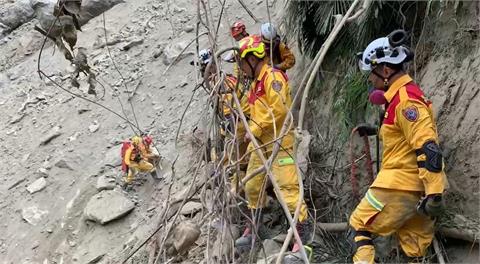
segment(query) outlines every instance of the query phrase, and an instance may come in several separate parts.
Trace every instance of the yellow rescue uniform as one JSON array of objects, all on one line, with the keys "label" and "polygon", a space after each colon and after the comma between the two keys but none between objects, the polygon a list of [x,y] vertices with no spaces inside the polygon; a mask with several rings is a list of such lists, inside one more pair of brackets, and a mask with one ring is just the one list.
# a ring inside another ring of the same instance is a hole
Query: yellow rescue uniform
[{"label": "yellow rescue uniform", "polygon": [[354,262],[360,262],[373,263],[375,253],[370,233],[385,236],[396,233],[400,244],[406,255],[410,257],[420,257],[424,255],[434,236],[433,220],[416,212],[416,205],[423,195],[440,194],[445,190],[446,178],[444,172],[435,173],[427,170],[424,165],[426,158],[425,153],[417,156],[416,152],[428,141],[434,141],[438,144],[437,132],[431,104],[424,96],[418,85],[413,82],[411,76],[405,75],[395,81],[384,95],[388,102],[383,123],[380,130],[380,136],[383,142],[382,167],[367,193],[350,217],[350,224],[357,233],[355,240],[357,244],[357,251],[353,259]]},{"label": "yellow rescue uniform", "polygon": [[152,164],[145,160],[145,159],[142,155],[141,150],[136,148],[132,144],[127,150],[125,153],[124,160],[125,163],[128,167],[129,168],[126,180],[126,183],[131,183],[133,180],[135,176],[139,171],[144,172],[150,172],[155,168]]},{"label": "yellow rescue uniform", "polygon": [[[250,118],[249,127],[256,138],[263,146],[261,149],[267,160],[272,152],[274,140],[281,140],[281,150],[272,163],[272,172],[274,177],[280,188],[280,194],[285,201],[291,213],[294,213],[298,200],[302,199],[302,204],[299,219],[302,223],[307,217],[307,209],[303,197],[299,197],[298,175],[294,161],[293,145],[294,141],[293,133],[291,127],[283,138],[277,139],[280,135],[281,128],[291,105],[291,97],[286,74],[279,70],[274,69],[265,63],[262,68],[258,77],[252,84],[249,95],[250,113]],[[250,208],[264,208],[266,195],[263,191],[267,178],[265,173],[261,173],[249,180],[245,185],[245,192]],[[250,157],[246,174],[249,175],[263,165],[260,159],[253,149],[253,144],[249,144],[249,150],[253,151]]]},{"label": "yellow rescue uniform", "polygon": [[[285,72],[289,69],[293,67],[295,64],[295,57],[294,55],[288,46],[283,42],[279,42],[277,47],[273,46],[273,64],[276,68]],[[271,64],[270,53],[268,50],[266,53],[265,60],[268,64]],[[268,49],[270,45],[269,43],[265,43],[265,45]]]},{"label": "yellow rescue uniform", "polygon": [[[236,96],[240,99],[241,110],[247,118],[249,118],[249,108],[247,91],[244,90],[244,86],[238,82],[235,76],[227,75],[225,81],[225,89],[228,89],[223,96],[223,113],[227,122],[229,123],[229,131],[224,131],[226,136],[225,141],[225,150],[227,155],[234,154],[233,162],[242,157],[246,154],[248,144],[244,140],[246,130],[239,116],[234,113],[232,115],[232,109],[237,109],[233,99],[232,93],[235,92]],[[238,184],[238,180],[242,180],[247,164],[247,160],[245,157],[240,163],[240,174],[238,178],[235,172],[231,178],[232,187],[234,187],[233,192],[237,191],[236,187]],[[227,164],[231,160],[226,160]],[[237,144],[234,144],[235,140]]]}]

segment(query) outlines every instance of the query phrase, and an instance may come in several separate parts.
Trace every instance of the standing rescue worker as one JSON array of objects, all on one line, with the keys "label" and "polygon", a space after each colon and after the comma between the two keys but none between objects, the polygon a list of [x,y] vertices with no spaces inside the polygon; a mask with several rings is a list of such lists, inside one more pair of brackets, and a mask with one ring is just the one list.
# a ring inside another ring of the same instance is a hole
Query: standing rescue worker
[{"label": "standing rescue worker", "polygon": [[235,40],[235,41],[239,41],[245,37],[249,36],[249,34],[247,33],[245,24],[241,21],[237,21],[232,25],[230,29],[231,35]]},{"label": "standing rescue worker", "polygon": [[[222,133],[225,138],[225,142],[230,143],[223,149],[228,153],[233,153],[235,157],[242,158],[245,154],[247,149],[248,143],[243,140],[246,132],[244,125],[240,120],[236,111],[242,111],[247,118],[249,118],[249,108],[247,90],[245,90],[244,85],[238,82],[236,77],[230,74],[226,74],[224,81],[224,89],[220,89],[221,95],[220,106],[223,113],[223,129]],[[236,194],[239,181],[244,177],[247,164],[247,159],[245,158],[239,162],[240,171],[232,173],[231,182],[232,187],[231,192]],[[202,76],[204,76],[207,66],[212,60],[213,55],[211,49],[204,49],[199,52],[198,59]],[[211,87],[215,87],[219,79],[215,72],[216,67],[213,63],[210,68],[209,81]],[[237,108],[233,101],[233,95],[234,91],[240,101],[241,109],[235,109]],[[226,162],[236,162],[236,160],[228,160],[227,158]],[[233,144],[233,138],[238,145],[238,150],[236,144]]]},{"label": "standing rescue worker", "polygon": [[[234,23],[230,29],[231,35],[237,42],[246,37],[250,35],[249,34],[246,30],[246,26],[245,25],[242,21],[238,21]],[[233,76],[237,77],[238,79],[240,76],[240,71],[236,62],[233,66]],[[226,61],[234,61],[235,55],[233,51],[228,54],[227,55]],[[244,86],[248,86],[250,84],[246,83],[245,84]]]},{"label": "standing rescue worker", "polygon": [[154,166],[149,162],[148,162],[146,158],[142,156],[142,138],[138,136],[132,137],[130,146],[126,150],[124,156],[124,161],[123,161],[128,168],[128,173],[126,178],[123,179],[126,184],[130,184],[133,182],[135,175],[139,172],[151,172],[154,170]]},{"label": "standing rescue worker", "polygon": [[[279,69],[285,72],[291,68],[295,65],[295,57],[289,48],[286,43],[282,42],[274,26],[270,23],[265,23],[261,25],[261,36],[266,48],[266,55],[265,59],[269,65],[273,62],[273,66],[275,69]],[[272,57],[270,58],[271,53]]]},{"label": "standing rescue worker", "polygon": [[[439,147],[437,131],[431,104],[420,88],[404,70],[404,64],[413,58],[412,52],[404,45],[406,33],[400,30],[393,32],[387,37],[377,39],[370,43],[362,54],[359,63],[360,69],[369,73],[368,81],[374,85],[369,97],[371,102],[385,107],[385,115],[379,132],[383,143],[382,165],[375,180],[350,217],[350,224],[355,231],[356,252],[353,258],[353,263],[374,263],[375,250],[372,241],[372,235],[387,236],[396,233],[402,249],[411,262],[416,262],[424,256],[434,236],[434,218],[440,215],[443,210],[442,195],[447,183],[443,168],[442,154]],[[372,130],[372,126],[361,126],[358,132],[367,134]]]},{"label": "standing rescue worker", "polygon": [[[250,36],[241,40],[239,44],[239,66],[246,75],[253,80],[248,99],[250,107],[250,115],[249,128],[261,146],[261,149],[267,160],[271,154],[275,141],[281,140],[281,149],[272,163],[272,173],[280,188],[280,194],[287,205],[293,216],[298,200],[302,200],[297,228],[302,240],[307,240],[307,208],[303,198],[299,196],[298,176],[294,160],[293,151],[294,138],[293,131],[289,130],[283,138],[278,138],[285,119],[291,106],[291,97],[286,74],[268,65],[265,60],[266,52],[264,44],[259,36]],[[248,181],[245,185],[245,192],[249,209],[259,209],[265,206],[266,199],[265,186],[268,180],[265,173],[260,173]],[[260,158],[254,150],[254,146],[251,142],[247,149],[252,151],[247,168],[247,175],[251,174],[263,165]],[[250,248],[252,239],[251,229],[247,228],[239,239],[235,243],[236,247],[242,251]],[[299,244],[295,242],[292,251],[299,252]],[[251,141],[247,133],[244,141]]]}]

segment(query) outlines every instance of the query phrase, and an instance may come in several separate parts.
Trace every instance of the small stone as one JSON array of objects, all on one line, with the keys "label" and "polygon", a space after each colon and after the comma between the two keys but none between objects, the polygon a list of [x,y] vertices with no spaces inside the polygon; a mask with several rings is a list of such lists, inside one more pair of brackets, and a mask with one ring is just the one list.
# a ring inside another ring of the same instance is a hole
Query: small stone
[{"label": "small stone", "polygon": [[73,170],[73,168],[67,163],[65,159],[61,159],[59,160],[55,163],[55,165],[56,167],[66,169]]},{"label": "small stone", "polygon": [[22,217],[25,221],[34,226],[41,222],[44,216],[48,214],[48,211],[44,210],[40,210],[39,208],[35,206],[30,206],[32,207],[29,207],[22,209]]},{"label": "small stone", "polygon": [[94,123],[88,127],[88,128],[91,133],[95,133],[97,130],[98,132],[98,130],[100,126],[98,123],[98,121],[94,121]]},{"label": "small stone", "polygon": [[91,258],[91,260],[86,263],[88,264],[92,264],[99,263],[105,255],[105,253],[97,253],[97,255],[95,257]]},{"label": "small stone", "polygon": [[190,33],[190,32],[194,31],[194,27],[190,25],[186,25],[188,26],[185,26],[184,30],[186,33]]},{"label": "small stone", "polygon": [[45,178],[48,178],[48,173],[47,169],[43,168],[39,168],[37,171],[37,173],[41,176]]},{"label": "small stone", "polygon": [[106,176],[102,176],[98,178],[96,187],[98,188],[96,189],[100,191],[105,190],[111,190],[115,188],[115,179]]},{"label": "small stone", "polygon": [[38,192],[44,189],[45,188],[47,183],[45,178],[43,176],[32,183],[27,187],[27,191],[31,194]]},{"label": "small stone", "polygon": [[123,46],[122,46],[121,50],[128,51],[130,48],[143,44],[144,40],[143,38],[137,38],[133,39]]},{"label": "small stone", "polygon": [[39,247],[40,243],[39,241],[34,241],[31,248],[33,249],[37,249],[35,248]]},{"label": "small stone", "polygon": [[57,126],[53,128],[52,128],[40,141],[39,145],[42,146],[47,144],[55,138],[61,135],[60,128],[61,127]]},{"label": "small stone", "polygon": [[82,114],[87,112],[92,110],[87,108],[86,108],[82,108],[78,110],[78,114]]},{"label": "small stone", "polygon": [[182,215],[192,215],[199,211],[203,208],[202,204],[198,202],[196,202],[188,201],[183,207],[180,213]]}]

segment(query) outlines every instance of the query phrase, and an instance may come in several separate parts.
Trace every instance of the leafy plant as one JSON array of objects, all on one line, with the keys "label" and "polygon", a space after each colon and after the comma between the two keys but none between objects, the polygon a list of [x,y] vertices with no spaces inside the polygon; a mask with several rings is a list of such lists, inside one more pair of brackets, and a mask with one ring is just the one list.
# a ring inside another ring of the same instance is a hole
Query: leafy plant
[{"label": "leafy plant", "polygon": [[341,81],[339,86],[334,95],[335,101],[332,107],[333,112],[337,117],[341,127],[342,139],[346,140],[352,127],[361,122],[365,122],[365,115],[370,112],[371,107],[368,103],[368,86],[365,74],[362,73],[354,68],[350,68],[346,75],[345,79]]}]

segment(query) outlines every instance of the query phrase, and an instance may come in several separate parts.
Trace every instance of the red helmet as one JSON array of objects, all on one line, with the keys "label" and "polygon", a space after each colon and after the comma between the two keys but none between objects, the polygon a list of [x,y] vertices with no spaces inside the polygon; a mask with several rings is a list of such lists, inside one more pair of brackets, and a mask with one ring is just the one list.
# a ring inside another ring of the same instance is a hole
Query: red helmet
[{"label": "red helmet", "polygon": [[231,28],[231,34],[234,38],[239,35],[243,33],[246,33],[246,28],[244,23],[240,21],[238,21],[234,23]]},{"label": "red helmet", "polygon": [[150,145],[152,144],[153,140],[154,139],[150,136],[145,136],[144,139],[145,144]]}]

